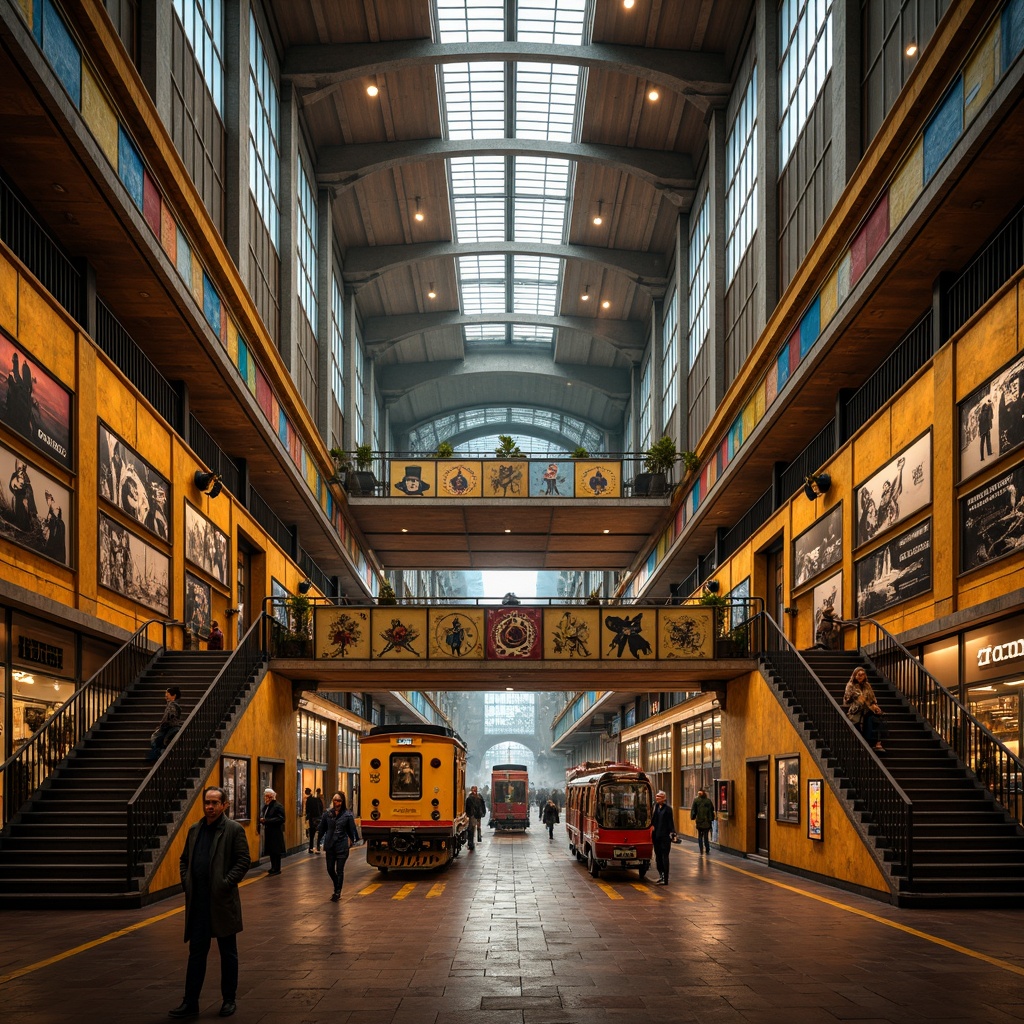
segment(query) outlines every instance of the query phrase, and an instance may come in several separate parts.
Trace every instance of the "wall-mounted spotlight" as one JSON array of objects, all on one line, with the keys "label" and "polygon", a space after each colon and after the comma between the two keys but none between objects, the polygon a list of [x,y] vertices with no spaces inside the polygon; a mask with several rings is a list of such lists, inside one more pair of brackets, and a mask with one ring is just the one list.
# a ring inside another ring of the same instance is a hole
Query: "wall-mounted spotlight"
[{"label": "wall-mounted spotlight", "polygon": [[372,98],[376,97],[379,93],[379,87],[375,84],[369,84],[366,90],[367,95]]},{"label": "wall-mounted spotlight", "polygon": [[214,472],[197,470],[194,474],[193,480],[195,485],[201,492],[205,493],[212,498],[216,498],[221,492],[223,488],[223,480]]},{"label": "wall-mounted spotlight", "polygon": [[804,478],[804,492],[807,498],[812,501],[821,496],[825,495],[831,487],[831,479],[828,473],[810,474]]},{"label": "wall-mounted spotlight", "polygon": [[709,579],[704,585],[704,590],[710,594],[717,594],[720,588],[720,582],[716,579]]},{"label": "wall-mounted spotlight", "polygon": [[313,585],[312,581],[310,579],[306,579],[298,584],[297,588],[299,595],[307,595]]}]

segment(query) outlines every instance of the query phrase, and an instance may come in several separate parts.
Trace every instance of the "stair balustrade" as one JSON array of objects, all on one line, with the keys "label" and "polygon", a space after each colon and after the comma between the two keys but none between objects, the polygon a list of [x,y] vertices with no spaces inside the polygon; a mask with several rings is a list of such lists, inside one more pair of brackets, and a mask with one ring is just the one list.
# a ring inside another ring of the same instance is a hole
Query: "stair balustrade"
[{"label": "stair balustrade", "polygon": [[265,625],[262,614],[255,621],[234,650],[201,699],[186,718],[177,734],[173,736],[163,755],[129,800],[127,806],[127,878],[129,882],[139,874],[144,854],[156,841],[161,827],[167,823],[168,809],[183,791],[189,791],[206,777],[207,762],[215,735],[258,668],[269,658],[262,642]]},{"label": "stair balustrade", "polygon": [[857,647],[866,651],[879,671],[905,696],[910,704],[932,727],[941,738],[1019,824],[1024,824],[1024,762],[993,735],[954,694],[935,679],[918,659],[877,621],[869,618],[856,619]]}]

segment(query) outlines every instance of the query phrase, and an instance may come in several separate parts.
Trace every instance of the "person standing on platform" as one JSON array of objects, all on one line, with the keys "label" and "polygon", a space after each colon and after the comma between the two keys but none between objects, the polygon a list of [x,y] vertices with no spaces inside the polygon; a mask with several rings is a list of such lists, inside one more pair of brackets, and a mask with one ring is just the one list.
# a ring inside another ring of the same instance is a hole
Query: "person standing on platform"
[{"label": "person standing on platform", "polygon": [[225,643],[225,636],[218,623],[215,619],[211,624],[207,640],[207,649],[210,651],[223,651]]},{"label": "person standing on platform", "polygon": [[243,927],[238,885],[245,875],[251,862],[244,828],[226,815],[228,800],[223,787],[207,787],[203,795],[204,819],[190,826],[179,864],[180,878],[185,896],[185,919],[184,940],[190,944],[183,1002],[169,1012],[169,1016],[178,1019],[191,1019],[199,1016],[199,1001],[206,971],[207,959],[213,937],[217,939],[221,964],[221,983],[222,1005],[219,1016],[227,1017],[235,1013],[239,966],[236,935]]},{"label": "person standing on platform", "polygon": [[165,692],[165,709],[157,728],[151,736],[151,747],[144,759],[152,763],[158,760],[167,744],[181,727],[182,713],[180,702],[181,692],[179,686],[169,686]]},{"label": "person standing on platform", "polygon": [[554,826],[560,822],[558,807],[553,799],[548,799],[544,807],[542,814],[542,823],[548,829],[549,835],[549,841],[553,841],[553,834]]},{"label": "person standing on platform", "polygon": [[284,834],[285,812],[282,804],[276,800],[276,792],[269,788],[264,791],[265,803],[257,831],[263,830],[265,851],[270,860],[271,867],[267,872],[268,877],[281,874],[281,858],[286,851]]},{"label": "person standing on platform", "polygon": [[318,847],[322,843],[326,859],[327,871],[333,883],[332,902],[339,902],[343,885],[345,865],[351,848],[359,839],[352,813],[347,809],[344,795],[338,791],[332,798],[332,807],[326,811],[321,820],[318,831]]},{"label": "person standing on platform", "polygon": [[671,807],[667,805],[665,792],[659,790],[655,796],[655,806],[652,817],[652,839],[659,876],[657,884],[669,885],[669,874],[671,846],[676,836],[674,817]]},{"label": "person standing on platform", "polygon": [[468,847],[471,852],[475,849],[475,841],[482,841],[482,819],[488,812],[483,798],[478,792],[478,786],[472,786],[471,791],[465,802],[465,810],[469,819],[468,838]]},{"label": "person standing on platform", "polygon": [[713,802],[708,797],[704,789],[700,789],[692,805],[690,816],[695,823],[697,831],[699,853],[710,854],[709,836],[716,816]]},{"label": "person standing on platform", "polygon": [[314,795],[308,786],[304,791],[304,816],[306,823],[306,830],[308,838],[308,853],[314,853],[314,841],[317,835],[319,824],[324,812],[323,802],[318,795]]}]

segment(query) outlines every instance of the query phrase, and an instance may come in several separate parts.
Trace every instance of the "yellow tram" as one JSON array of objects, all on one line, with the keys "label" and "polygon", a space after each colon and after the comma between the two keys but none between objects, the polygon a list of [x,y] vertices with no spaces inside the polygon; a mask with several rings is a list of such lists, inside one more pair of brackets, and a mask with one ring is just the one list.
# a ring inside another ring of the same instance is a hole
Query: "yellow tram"
[{"label": "yellow tram", "polygon": [[361,830],[367,851],[367,863],[385,873],[388,869],[425,870],[448,866],[468,841],[468,817],[464,809],[465,795],[466,747],[456,733],[444,726],[422,725],[376,726],[360,740]]}]

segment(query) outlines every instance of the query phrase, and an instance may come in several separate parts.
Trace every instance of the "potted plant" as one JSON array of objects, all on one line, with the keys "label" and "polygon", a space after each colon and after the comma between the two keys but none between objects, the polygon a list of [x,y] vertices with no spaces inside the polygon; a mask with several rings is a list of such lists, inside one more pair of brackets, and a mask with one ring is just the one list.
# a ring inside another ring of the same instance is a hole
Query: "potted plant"
[{"label": "potted plant", "polygon": [[277,657],[307,657],[311,655],[312,601],[305,595],[299,594],[288,597],[284,603],[287,615],[287,626],[278,624],[275,629],[276,653]]},{"label": "potted plant", "polygon": [[680,455],[673,439],[665,434],[650,446],[644,458],[644,472],[637,475],[634,481],[634,494],[641,496],[663,496],[667,490],[667,477]]},{"label": "potted plant", "polygon": [[354,478],[355,484],[354,492],[367,495],[372,494],[377,482],[372,470],[373,462],[373,453],[370,443],[359,444],[354,453],[355,472],[349,474],[350,479]]},{"label": "potted plant", "polygon": [[575,448],[571,454],[571,459],[586,459],[590,458],[590,453],[584,446],[579,446]]},{"label": "potted plant", "polygon": [[329,454],[335,465],[335,474],[327,483],[337,483],[345,486],[348,474],[352,468],[351,462],[346,451],[338,447],[333,447],[329,450]]},{"label": "potted plant", "polygon": [[599,585],[592,589],[586,601],[586,605],[595,605],[599,606],[601,603],[600,595],[601,591],[601,586]]},{"label": "potted plant", "polygon": [[714,630],[716,638],[724,635],[726,599],[718,593],[717,582],[713,588],[706,586],[699,600],[699,605],[714,608]]},{"label": "potted plant", "polygon": [[499,435],[499,443],[495,449],[495,456],[504,459],[515,459],[524,458],[523,453],[518,445],[510,435]]},{"label": "potted plant", "polygon": [[447,441],[443,441],[438,444],[434,454],[434,458],[441,459],[451,459],[454,455],[454,447]]},{"label": "potted plant", "polygon": [[377,599],[378,605],[395,605],[398,603],[397,596],[390,581],[383,579],[381,583]]}]

